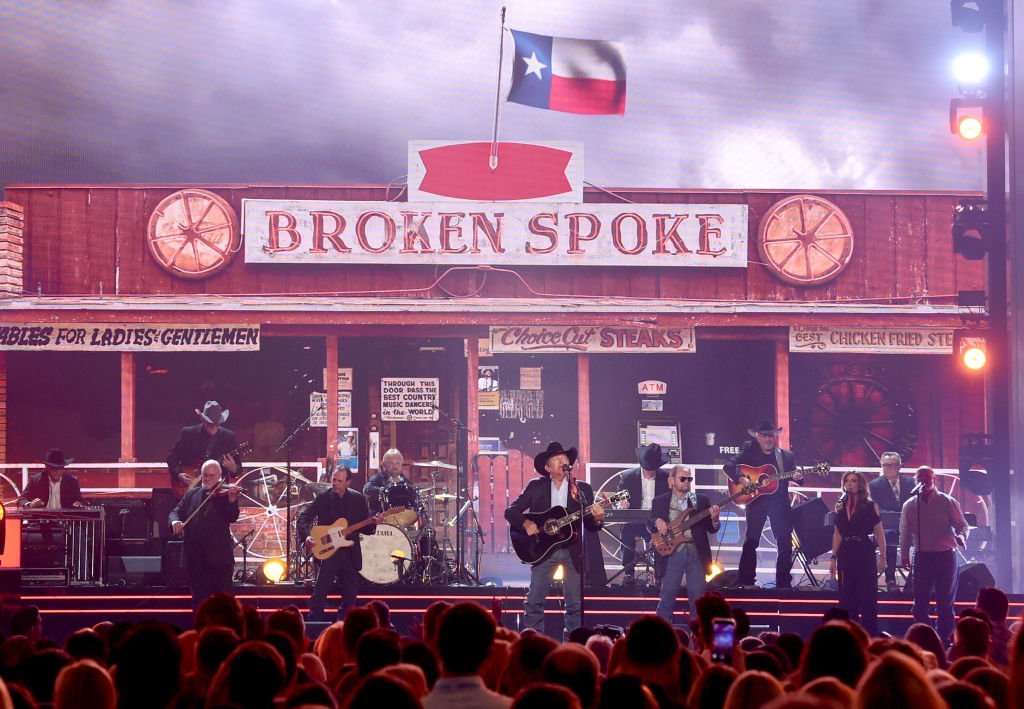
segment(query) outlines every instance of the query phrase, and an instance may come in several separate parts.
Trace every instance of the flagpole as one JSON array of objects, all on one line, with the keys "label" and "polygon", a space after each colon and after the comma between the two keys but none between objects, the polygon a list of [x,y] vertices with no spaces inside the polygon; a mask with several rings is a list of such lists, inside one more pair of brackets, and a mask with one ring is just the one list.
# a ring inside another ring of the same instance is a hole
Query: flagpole
[{"label": "flagpole", "polygon": [[500,101],[503,55],[503,47],[506,9],[504,5],[501,9],[501,26],[499,42],[499,57],[498,64],[496,93],[493,126],[489,160],[489,166],[492,171],[496,170],[498,166],[498,135],[500,115]]}]

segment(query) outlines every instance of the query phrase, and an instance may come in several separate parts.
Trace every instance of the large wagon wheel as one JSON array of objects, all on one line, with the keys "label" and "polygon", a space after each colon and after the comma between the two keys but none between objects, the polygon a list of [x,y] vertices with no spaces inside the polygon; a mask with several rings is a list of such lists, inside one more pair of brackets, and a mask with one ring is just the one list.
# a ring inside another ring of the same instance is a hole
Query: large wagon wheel
[{"label": "large wagon wheel", "polygon": [[245,539],[245,549],[249,557],[258,560],[270,558],[284,558],[289,533],[293,541],[293,550],[297,550],[294,541],[294,532],[298,513],[313,501],[311,493],[316,488],[314,484],[299,473],[293,470],[290,476],[292,489],[291,526],[288,526],[288,510],[287,501],[289,476],[285,468],[265,467],[246,471],[236,482],[242,490],[239,496],[240,514],[238,520],[229,526],[236,544]]},{"label": "large wagon wheel", "polygon": [[150,218],[146,238],[150,253],[163,269],[179,278],[198,279],[209,277],[226,267],[239,247],[240,237],[233,209],[222,197],[204,190],[185,189],[168,196],[157,205]]},{"label": "large wagon wheel", "polygon": [[758,248],[764,262],[779,279],[795,285],[810,286],[820,285],[836,277],[848,264],[853,253],[854,235],[850,221],[838,206],[820,197],[805,194],[790,197],[775,203],[763,216],[759,229]]}]

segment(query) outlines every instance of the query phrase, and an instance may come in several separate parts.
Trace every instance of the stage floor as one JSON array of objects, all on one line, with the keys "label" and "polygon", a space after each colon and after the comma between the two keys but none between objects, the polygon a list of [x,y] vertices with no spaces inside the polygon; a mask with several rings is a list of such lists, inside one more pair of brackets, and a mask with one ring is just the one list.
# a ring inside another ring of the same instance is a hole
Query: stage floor
[{"label": "stage floor", "polygon": [[[70,588],[23,588],[19,599],[7,598],[7,605],[32,604],[41,608],[46,635],[60,639],[77,629],[103,621],[157,619],[183,629],[191,626],[190,596],[187,588],[74,587]],[[501,608],[503,625],[518,630],[522,617],[526,586],[377,586],[366,584],[360,590],[359,602],[382,599],[391,607],[394,625],[404,633],[430,603],[439,600],[451,601],[474,600],[489,608]],[[751,589],[722,591],[731,604],[748,612],[754,633],[765,630],[792,631],[806,636],[819,624],[823,613],[838,603],[835,593],[804,587],[785,591]],[[654,613],[658,601],[655,589],[628,589],[617,586],[586,590],[584,607],[585,625],[606,624],[626,626],[639,615]],[[305,612],[312,585],[287,583],[274,585],[236,585],[235,592],[242,603],[255,605],[263,614],[293,604]],[[879,593],[879,629],[901,635],[911,623],[911,599],[900,593]],[[554,588],[546,606],[548,633],[559,633],[561,594]],[[1018,618],[1024,610],[1024,595],[1011,596],[1010,618]],[[686,602],[681,598],[677,605],[676,623],[686,622]],[[957,610],[973,605],[966,601],[957,603]],[[337,602],[337,596],[330,596],[328,610]]]}]

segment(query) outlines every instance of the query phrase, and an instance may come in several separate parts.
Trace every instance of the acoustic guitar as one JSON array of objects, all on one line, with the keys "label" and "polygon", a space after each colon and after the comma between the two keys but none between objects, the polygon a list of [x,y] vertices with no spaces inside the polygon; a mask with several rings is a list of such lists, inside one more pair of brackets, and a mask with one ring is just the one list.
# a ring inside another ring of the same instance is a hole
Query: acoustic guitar
[{"label": "acoustic guitar", "polygon": [[370,525],[381,524],[387,516],[403,512],[406,508],[391,508],[385,511],[354,524],[350,525],[345,518],[339,518],[330,525],[319,525],[312,528],[309,536],[313,539],[312,554],[316,559],[324,560],[330,557],[339,549],[353,546],[355,542],[348,535]]},{"label": "acoustic guitar", "polygon": [[[554,506],[543,512],[531,513],[524,513],[525,520],[534,522],[539,530],[539,534],[531,536],[521,529],[511,528],[510,535],[514,551],[523,562],[535,565],[547,558],[555,549],[568,545],[575,537],[577,533],[573,526],[574,522],[592,514],[592,506],[588,506],[570,514],[563,506]],[[594,502],[602,507],[627,499],[629,494],[627,490],[622,490],[605,497],[599,497]]]},{"label": "acoustic guitar", "polygon": [[[182,483],[176,476],[172,483],[171,487],[176,497],[180,500],[189,490],[198,486],[201,482],[200,467],[205,460],[195,465],[181,467],[181,473],[191,476],[191,480],[189,484]],[[233,457],[237,455],[246,455],[252,451],[252,445],[247,440],[236,447],[236,448],[224,454]]]},{"label": "acoustic guitar", "polygon": [[812,466],[779,473],[774,465],[768,464],[760,466],[738,465],[737,470],[740,476],[738,482],[728,481],[728,489],[731,494],[740,493],[734,500],[737,505],[746,505],[758,497],[774,494],[779,488],[779,483],[795,476],[812,473],[823,474],[830,472],[830,465],[826,462],[820,462]]}]

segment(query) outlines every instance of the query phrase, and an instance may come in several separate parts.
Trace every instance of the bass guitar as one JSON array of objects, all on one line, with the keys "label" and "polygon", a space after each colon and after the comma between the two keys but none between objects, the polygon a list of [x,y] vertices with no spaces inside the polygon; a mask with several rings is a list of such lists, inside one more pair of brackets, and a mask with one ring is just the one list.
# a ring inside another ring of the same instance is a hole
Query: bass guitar
[{"label": "bass guitar", "polygon": [[[673,553],[678,546],[684,542],[684,533],[696,525],[711,514],[711,507],[708,508],[700,511],[690,508],[685,514],[681,514],[676,520],[669,524],[665,534],[656,531],[651,534],[651,543],[655,550],[664,557]],[[720,508],[735,501],[742,496],[751,494],[752,488],[744,488],[714,503]]]},{"label": "bass guitar", "polygon": [[738,505],[746,505],[758,497],[773,494],[779,489],[779,483],[795,476],[811,473],[826,474],[831,470],[828,462],[820,462],[812,466],[779,473],[774,465],[768,464],[760,466],[738,465],[739,480],[735,482],[728,480],[728,488],[731,493],[744,493],[737,496],[734,501]]},{"label": "bass guitar", "polygon": [[[171,487],[176,497],[180,499],[191,489],[199,485],[201,481],[200,468],[203,460],[199,464],[181,467],[181,472],[191,477],[191,481],[187,484],[183,483],[175,477]],[[246,455],[252,451],[252,445],[247,441],[242,443],[234,449],[224,454],[228,456]]]},{"label": "bass guitar", "polygon": [[[577,532],[572,523],[592,514],[592,506],[588,506],[570,514],[563,506],[554,506],[543,512],[531,513],[524,513],[525,520],[534,522],[539,530],[539,534],[531,536],[521,529],[510,529],[510,535],[514,551],[524,563],[535,565],[546,559],[555,549],[568,545],[575,537]],[[623,490],[604,497],[599,497],[594,502],[603,508],[628,498],[628,491]]]},{"label": "bass guitar", "polygon": [[332,525],[319,525],[312,528],[309,536],[313,539],[312,554],[316,559],[324,560],[330,557],[339,549],[353,546],[355,542],[347,536],[369,525],[381,524],[387,516],[403,512],[406,508],[391,508],[381,513],[351,525],[345,518],[338,518]]}]

